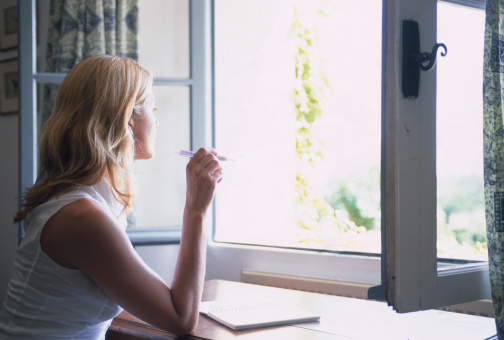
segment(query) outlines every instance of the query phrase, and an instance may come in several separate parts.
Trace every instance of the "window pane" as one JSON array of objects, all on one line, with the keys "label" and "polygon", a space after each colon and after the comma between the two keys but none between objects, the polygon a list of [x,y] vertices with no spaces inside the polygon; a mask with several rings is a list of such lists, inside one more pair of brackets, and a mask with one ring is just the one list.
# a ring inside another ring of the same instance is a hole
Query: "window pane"
[{"label": "window pane", "polygon": [[[151,71],[156,77],[183,78],[189,78],[189,0],[139,0],[138,7],[138,51],[140,64]],[[37,31],[38,47],[37,51],[39,60],[37,67],[39,72],[47,72],[45,63],[47,46],[47,36],[50,4],[50,0],[37,0]]]},{"label": "window pane", "polygon": [[142,66],[148,69],[157,77],[174,77],[189,78],[189,70],[189,0],[139,0],[139,24],[138,37],[139,61]]},{"label": "window pane", "polygon": [[217,241],[305,248],[380,253],[380,183],[381,97],[381,2],[373,0],[338,2],[286,1],[240,1],[219,0],[215,2],[215,134],[217,150],[222,154],[235,157],[237,161],[224,163],[225,176],[216,196],[216,224],[215,237]]},{"label": "window pane", "polygon": [[46,59],[48,36],[47,38],[48,30],[48,25],[50,4],[50,0],[37,0],[36,3],[37,17],[36,15],[37,25],[37,33],[36,37],[37,43],[37,72],[46,72]]},{"label": "window pane", "polygon": [[[156,155],[153,160],[136,162],[139,192],[134,212],[131,216],[130,227],[161,227],[180,226],[185,194],[185,165],[188,161],[171,153],[171,149],[188,149],[190,144],[189,106],[190,98],[189,89],[185,87],[169,86],[153,86],[158,110],[156,114],[161,126],[158,129]],[[189,0],[139,0],[139,31],[138,35],[139,55],[139,63],[153,73],[154,77],[189,77]],[[47,44],[47,29],[50,4],[49,0],[39,0],[37,4],[39,34],[38,39],[38,69],[45,72],[45,56]],[[53,98],[58,84],[42,84],[38,84],[38,131],[52,111],[52,101],[45,98]]]},{"label": "window pane", "polygon": [[446,57],[437,57],[437,173],[438,237],[437,246],[439,258],[447,258],[481,260],[487,260],[485,215],[483,185],[483,117],[482,113],[483,51],[485,12],[481,10],[438,2],[438,41],[446,44],[448,51]]},{"label": "window pane", "polygon": [[188,159],[173,154],[170,150],[179,149],[188,149],[190,141],[189,106],[189,91],[188,87],[162,86],[154,86],[153,91],[155,96],[157,110],[155,114],[159,122],[156,138],[156,153],[153,159],[145,161],[140,160],[136,162],[138,194],[134,212],[132,216],[135,223],[129,227],[161,227],[180,226],[182,222],[182,217],[185,200],[185,167]]},{"label": "window pane", "polygon": [[[36,126],[36,133],[37,139],[41,134],[42,126],[49,117],[52,112],[54,103],[52,99],[47,99],[51,97],[43,95],[46,93],[56,93],[57,89],[59,88],[59,84],[55,84],[43,83],[39,82],[41,83],[37,83],[37,103]],[[36,155],[37,159],[37,165],[40,166],[39,159],[39,155],[38,150]]]}]

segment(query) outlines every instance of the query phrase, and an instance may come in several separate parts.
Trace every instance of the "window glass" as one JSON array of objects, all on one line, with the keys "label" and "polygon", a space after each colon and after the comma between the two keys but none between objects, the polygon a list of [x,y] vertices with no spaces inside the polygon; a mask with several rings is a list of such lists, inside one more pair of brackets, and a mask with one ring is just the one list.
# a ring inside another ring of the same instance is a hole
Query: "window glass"
[{"label": "window glass", "polygon": [[253,1],[241,2],[220,0],[215,2],[215,143],[219,152],[237,160],[224,163],[225,178],[221,184],[216,199],[215,241],[290,247],[380,253],[381,61],[381,2],[372,0],[343,2],[323,1]]},{"label": "window glass", "polygon": [[139,60],[140,64],[151,71],[156,77],[183,78],[188,78],[190,74],[189,41],[189,0],[139,0],[138,25],[139,25],[138,36]]},{"label": "window glass", "polygon": [[444,57],[437,57],[437,172],[437,241],[438,257],[475,260],[487,260],[485,214],[483,186],[483,136],[482,95],[483,73],[483,52],[485,12],[482,10],[438,2],[438,41],[446,44],[449,53]]},{"label": "window glass", "polygon": [[[156,115],[160,123],[156,140],[156,157],[151,161],[136,161],[138,195],[134,211],[130,218],[129,227],[161,227],[180,226],[185,194],[185,166],[187,159],[175,156],[170,150],[175,149],[188,149],[190,142],[190,128],[189,124],[190,110],[189,105],[190,99],[189,88],[176,86],[154,86],[153,90],[156,97],[157,110]],[[139,63],[152,72],[155,78],[189,77],[189,0],[139,0],[138,5],[138,33]],[[49,0],[37,1],[38,23],[38,69],[45,72],[45,57],[47,41],[47,30],[50,5]],[[38,103],[37,128],[39,132],[42,124],[48,117],[52,109],[52,103],[44,99],[44,93],[51,89],[57,89],[59,85],[40,83],[38,87]]]},{"label": "window glass", "polygon": [[135,209],[131,217],[130,227],[168,227],[181,225],[185,199],[185,169],[188,159],[175,155],[172,150],[189,148],[190,135],[189,108],[189,88],[174,86],[153,86],[157,110],[155,114],[159,124],[157,131],[155,145],[156,154],[153,159],[135,161],[138,193]]},{"label": "window glass", "polygon": [[[41,130],[43,125],[50,115],[53,109],[54,104],[52,100],[44,99],[44,92],[51,91],[56,92],[59,87],[59,84],[56,84],[39,82],[37,85],[37,121],[36,126],[37,136],[40,136]],[[38,152],[37,155],[38,158]]]},{"label": "window glass", "polygon": [[[188,78],[190,66],[189,61],[189,0],[138,0],[138,51],[140,64],[151,71],[157,77],[180,78]],[[37,33],[38,47],[37,51],[39,58],[37,69],[41,72],[45,72],[45,63],[47,47],[47,35],[50,5],[50,0],[37,0]]]},{"label": "window glass", "polygon": [[35,38],[37,41],[37,68],[38,72],[46,72],[46,60],[47,46],[48,36],[47,38],[48,30],[49,13],[50,5],[50,0],[36,0],[36,8],[37,14],[36,18],[37,22],[37,34]]},{"label": "window glass", "polygon": [[[170,150],[190,148],[190,91],[189,87],[169,86],[153,86],[157,109],[156,115],[160,124],[156,135],[156,154],[153,160],[136,162],[138,194],[134,212],[130,218],[130,227],[143,228],[181,226],[182,217],[185,200],[185,167],[187,159],[174,155]],[[189,49],[189,0],[139,0],[139,28],[138,35],[139,63],[152,72],[155,78],[188,78],[190,66]]]}]

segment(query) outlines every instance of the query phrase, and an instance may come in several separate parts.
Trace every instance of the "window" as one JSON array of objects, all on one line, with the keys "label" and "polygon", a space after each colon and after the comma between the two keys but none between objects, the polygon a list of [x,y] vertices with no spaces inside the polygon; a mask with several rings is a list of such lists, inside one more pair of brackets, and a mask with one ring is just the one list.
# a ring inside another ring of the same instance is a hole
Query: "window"
[{"label": "window", "polygon": [[[215,69],[215,147],[221,152],[235,158],[235,162],[224,163],[226,177],[220,186],[216,201],[215,241],[221,242],[380,254],[381,248],[380,218],[381,96],[381,4],[373,0],[354,2],[258,1],[236,4],[232,1],[215,1],[214,45]],[[359,15],[363,20],[354,20]],[[345,31],[349,34],[334,34]]]},{"label": "window", "polygon": [[[179,239],[185,192],[185,165],[187,160],[172,154],[171,149],[189,149],[191,144],[191,109],[199,107],[191,103],[191,94],[199,85],[198,77],[191,77],[192,69],[190,53],[192,49],[197,52],[197,48],[190,48],[190,2],[175,0],[138,0],[138,51],[140,64],[150,70],[155,77],[153,89],[158,109],[157,117],[160,123],[157,144],[170,146],[165,148],[158,148],[155,159],[149,162],[136,161],[136,174],[137,186],[141,188],[133,213],[129,219],[129,235],[136,244],[155,243],[177,243]],[[23,155],[32,154],[36,157],[36,142],[43,118],[44,104],[42,98],[44,84],[59,84],[66,74],[47,73],[45,67],[45,59],[50,1],[46,0],[26,5],[26,11],[21,8],[24,13],[32,13],[30,20],[37,19],[38,35],[25,41],[25,51],[32,50],[37,57],[35,61],[29,52],[22,55],[31,63],[36,64],[36,68],[25,74],[32,79],[24,84],[29,84],[36,80],[36,89],[25,90],[24,94],[33,92],[30,98],[32,102],[22,101],[28,105],[36,105],[37,109],[26,106],[26,109],[38,113],[34,116],[27,114],[21,118],[25,123],[23,142],[27,141]],[[37,161],[28,157],[22,162],[25,174],[21,188],[31,185],[35,180]],[[163,37],[165,43],[159,44],[159,36]],[[38,128],[32,130],[32,124]],[[22,71],[29,71],[26,67]],[[46,111],[51,112],[49,106]],[[33,140],[28,139],[29,134]],[[158,24],[165,21],[164,25]]]},{"label": "window", "polygon": [[[293,190],[295,171],[293,139],[296,123],[288,115],[293,109],[286,106],[293,87],[280,83],[278,79],[288,79],[285,83],[296,83],[291,60],[295,49],[283,30],[292,16],[292,2],[269,4],[267,14],[259,3],[255,9],[249,4],[242,10],[238,4],[231,6],[225,1],[214,1],[215,143],[220,152],[236,156],[238,162],[226,164],[226,182],[216,196],[215,234],[209,250],[209,273],[214,277],[239,279],[241,269],[249,269],[371,283],[384,283],[389,302],[399,311],[417,310],[477,299],[490,296],[486,263],[465,260],[486,260],[471,253],[479,245],[475,241],[468,253],[457,240],[461,233],[437,227],[437,201],[446,207],[446,177],[442,177],[444,157],[436,166],[436,71],[421,74],[421,94],[417,100],[403,99],[401,92],[401,48],[400,43],[402,18],[412,18],[420,23],[421,49],[429,52],[436,41],[447,37],[446,26],[439,25],[436,39],[436,12],[439,20],[456,19],[460,14],[453,11],[453,5],[430,3],[411,1],[384,1],[384,27],[382,32],[379,15],[378,25],[367,27],[366,34],[361,36],[352,24],[356,22],[362,27],[375,21],[365,13],[381,13],[369,2],[352,2],[324,3],[324,12],[332,5],[341,16],[353,18],[342,29],[332,30],[333,46],[338,46],[340,56],[324,59],[325,64],[336,63],[337,57],[360,61],[367,75],[363,77],[349,63],[344,64],[349,73],[334,80],[343,84],[350,98],[356,93],[364,93],[360,100],[363,107],[370,102],[370,108],[383,105],[383,115],[376,124],[383,129],[382,164],[382,225],[385,229],[382,261],[372,256],[374,247],[346,249],[368,253],[363,255],[325,252],[331,248],[320,235],[311,238],[311,245],[292,235],[297,221]],[[379,45],[381,31],[386,37],[383,64],[383,101],[380,97],[380,81],[373,82],[373,65],[381,60],[372,53],[375,42]],[[351,141],[358,140],[359,147],[368,141],[361,134],[378,144],[379,133],[371,133],[359,124],[361,135],[350,127]],[[472,12],[469,29],[481,40],[481,10],[461,8]],[[443,98],[453,83],[440,87],[438,96],[439,124],[447,112],[442,108],[449,98]],[[363,45],[370,45],[363,62],[358,45],[339,44],[342,34]],[[348,104],[328,111],[334,113],[361,112]],[[352,88],[352,76],[362,80],[361,89]],[[336,135],[341,133],[332,121],[324,120]],[[340,147],[332,146],[324,156],[339,152]],[[353,6],[358,7],[358,13],[344,12]],[[449,57],[439,62],[440,69],[448,63]],[[465,261],[437,261],[441,258],[460,259]],[[482,69],[475,59],[470,68]],[[316,252],[305,252],[299,248],[316,248]],[[345,184],[356,183],[355,178],[343,180]],[[436,189],[436,171],[440,179],[440,186]],[[445,247],[447,239],[457,245]],[[476,210],[459,213],[478,215]],[[380,219],[380,214],[368,214],[375,219]],[[260,27],[254,20],[258,17],[262,18]],[[469,227],[481,226],[481,219]],[[337,97],[340,88],[329,95]],[[440,74],[438,83],[447,78]],[[477,130],[477,124],[467,123]],[[368,116],[362,115],[362,120],[369,120]]]},{"label": "window", "polygon": [[[444,58],[438,58],[437,67],[437,97],[436,144],[438,218],[437,223],[438,228],[437,239],[438,257],[447,258],[487,261],[485,211],[485,205],[483,189],[483,118],[482,113],[483,54],[485,14],[482,10],[439,1],[437,18],[438,32],[438,41],[447,44],[449,54]],[[466,25],[457,25],[461,22]]]},{"label": "window", "polygon": [[[224,163],[225,177],[216,196],[215,233],[209,251],[208,273],[212,277],[225,277],[239,280],[241,269],[250,268],[283,273],[349,280],[376,284],[380,283],[380,237],[381,77],[381,4],[365,0],[365,7],[349,2],[318,2],[290,1],[242,3],[214,1],[214,82],[215,146],[222,153],[234,157],[237,161]],[[322,108],[322,114],[312,125],[309,118],[296,122],[296,115],[317,116],[317,108]],[[359,226],[349,217],[352,204],[361,215]],[[319,145],[306,149],[301,138],[310,138]],[[309,167],[308,154],[322,152],[323,157],[313,157],[314,168]],[[340,255],[333,250],[366,253],[362,256]],[[359,21],[346,19],[360,15],[368,25],[359,25]],[[313,137],[302,136],[300,130],[312,129]],[[306,100],[307,91],[315,93],[310,104]],[[348,206],[339,205],[342,196],[348,199]],[[353,34],[335,36],[334,32],[348,31]],[[302,186],[306,174],[311,188]],[[360,222],[367,219],[369,232]],[[337,267],[350,268],[343,273]],[[352,202],[359,193],[362,199]],[[303,85],[301,77],[309,78]],[[307,40],[318,48],[308,46]],[[303,71],[310,67],[310,75]],[[323,97],[318,91],[320,87],[324,93]],[[302,249],[315,249],[309,253]]]},{"label": "window", "polygon": [[[388,27],[387,31],[386,96],[385,124],[386,128],[385,141],[386,204],[385,209],[386,219],[385,252],[383,253],[386,264],[386,293],[388,302],[400,311],[411,311],[490,297],[488,277],[488,266],[485,262],[463,264],[438,262],[436,244],[436,209],[436,72],[422,72],[419,97],[414,100],[402,98],[401,87],[401,71],[399,67],[401,60],[401,27],[403,18],[414,19],[419,23],[421,51],[429,51],[437,41],[437,30],[436,15],[438,11],[438,2],[409,1],[387,1]],[[448,62],[448,56],[442,62]]]},{"label": "window", "polygon": [[[296,214],[281,214],[274,209],[262,216],[259,212],[285,204],[280,210],[295,210],[295,190],[287,189],[296,183],[295,158],[296,121],[284,125],[283,119],[296,110],[293,86],[285,87],[277,81],[285,76],[296,84],[295,69],[296,44],[287,40],[295,34],[290,28],[295,19],[291,1],[246,3],[239,2],[191,0],[185,4],[160,0],[152,10],[166,6],[183,13],[181,33],[171,36],[176,41],[183,41],[189,35],[188,49],[175,56],[177,68],[160,71],[156,85],[157,97],[168,98],[166,105],[182,115],[165,117],[176,121],[161,121],[161,126],[176,124],[182,128],[167,132],[169,139],[157,143],[181,143],[173,148],[196,148],[214,143],[222,154],[235,157],[237,161],[224,164],[226,178],[216,197],[213,234],[209,236],[207,278],[239,280],[241,269],[247,269],[376,284],[396,310],[404,312],[489,297],[488,270],[484,262],[437,263],[436,195],[441,195],[442,184],[436,189],[436,149],[436,104],[442,113],[442,103],[436,100],[436,71],[421,74],[420,95],[416,100],[403,99],[401,93],[401,23],[404,18],[417,20],[420,25],[421,51],[429,51],[436,40],[442,41],[443,28],[440,24],[438,39],[436,17],[450,16],[451,6],[446,13],[443,5],[419,0],[385,0],[381,8],[375,2],[320,2],[328,16],[318,20],[319,43],[326,41],[323,25],[342,25],[341,21],[330,22],[331,14],[363,18],[331,32],[332,36],[355,37],[334,45],[337,54],[320,54],[325,74],[330,76],[329,85],[336,86],[343,80],[349,85],[338,90],[326,88],[322,125],[316,132],[321,132],[335,122],[323,119],[355,119],[335,135],[346,133],[370,137],[353,143],[358,146],[369,146],[372,172],[364,172],[373,179],[364,182],[375,188],[361,201],[353,178],[341,180],[347,187],[346,198],[359,197],[354,203],[364,218],[374,219],[375,225],[359,235],[373,235],[373,241],[360,247],[351,242],[333,247],[326,242],[303,243],[295,234],[287,244],[284,235],[253,239],[256,225],[266,225],[269,234],[279,225],[296,225]],[[34,127],[36,108],[36,84],[53,81],[51,76],[36,73],[33,29],[35,1],[20,2],[20,69],[21,187],[29,186],[35,178],[36,132]],[[172,213],[153,218],[142,214],[139,203],[138,223],[147,227],[174,225],[178,217]],[[323,197],[330,199],[332,193],[339,193],[331,211],[341,211],[345,218],[354,218],[342,203],[345,192],[337,182],[329,193],[321,191]],[[166,162],[183,161],[170,155],[171,146],[150,169],[139,167],[139,172],[153,171],[158,176],[172,176],[163,172]],[[347,108],[341,103],[349,97],[343,91],[363,93],[353,110],[362,114],[350,116],[326,114],[333,111],[339,114]],[[448,44],[448,56],[438,64],[438,99],[444,95],[442,69],[452,50]],[[254,191],[261,198],[262,206],[253,206],[253,213],[244,212]],[[174,56],[167,50],[151,56],[151,69],[160,66],[159,54]],[[170,200],[163,192],[171,189],[163,182],[164,190],[152,189],[157,198]],[[328,150],[349,150],[326,138]],[[360,22],[376,24],[359,36]],[[353,66],[360,64],[365,76],[354,77]],[[377,52],[356,53],[362,44]],[[339,65],[334,59],[339,53],[346,62]],[[325,158],[331,160],[333,153],[323,150]],[[244,125],[254,128],[253,134],[242,129]],[[362,160],[347,161],[350,167]],[[241,211],[239,215],[230,215],[229,211]],[[381,176],[380,192],[375,191]],[[352,170],[351,176],[361,175],[358,171]],[[308,13],[304,7],[299,18]],[[244,31],[239,29],[241,23],[246,23]],[[270,83],[272,73],[279,75]],[[481,4],[476,0],[463,3]],[[350,11],[357,5],[358,13]],[[318,173],[312,178],[323,179]],[[246,183],[236,173],[246,177]],[[183,60],[189,56],[190,64]],[[251,172],[246,167],[258,169]]]},{"label": "window", "polygon": [[[132,221],[129,228],[176,228],[181,227],[185,192],[185,165],[187,160],[177,156],[170,150],[190,148],[190,119],[191,101],[190,36],[190,10],[189,1],[171,0],[140,0],[138,12],[139,27],[138,34],[139,64],[152,72],[155,78],[153,88],[157,109],[156,114],[159,124],[156,140],[156,156],[150,161],[136,161],[136,174],[139,190]],[[162,36],[163,43],[159,43]]]}]

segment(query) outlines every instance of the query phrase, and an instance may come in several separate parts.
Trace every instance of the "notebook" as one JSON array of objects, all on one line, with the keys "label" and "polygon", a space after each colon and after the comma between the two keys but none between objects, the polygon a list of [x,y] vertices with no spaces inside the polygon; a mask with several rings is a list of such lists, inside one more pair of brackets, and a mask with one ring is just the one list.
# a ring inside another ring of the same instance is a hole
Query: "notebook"
[{"label": "notebook", "polygon": [[297,307],[291,304],[283,302],[273,302],[239,303],[216,301],[207,301],[200,304],[200,312],[234,330],[241,330],[264,327],[287,324],[315,321],[319,320],[320,316]]}]

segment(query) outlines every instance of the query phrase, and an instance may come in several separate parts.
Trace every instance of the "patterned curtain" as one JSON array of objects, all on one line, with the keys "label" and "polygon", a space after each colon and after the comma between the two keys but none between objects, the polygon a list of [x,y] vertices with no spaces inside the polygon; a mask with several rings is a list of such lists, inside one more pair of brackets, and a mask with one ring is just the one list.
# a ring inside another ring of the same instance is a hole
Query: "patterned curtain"
[{"label": "patterned curtain", "polygon": [[[111,54],[131,57],[138,61],[137,34],[138,0],[51,0],[50,6],[46,68],[46,72],[55,73],[67,73],[69,69],[82,60],[93,55],[106,54]],[[55,93],[58,87],[57,85],[44,85],[44,100],[42,116],[42,123],[46,121],[52,111]]]},{"label": "patterned curtain", "polygon": [[504,340],[504,128],[503,124],[504,76],[504,0],[487,0],[484,54],[484,82],[483,86],[484,102],[484,169],[485,203],[488,245],[490,281],[497,329],[499,339]]}]

